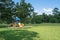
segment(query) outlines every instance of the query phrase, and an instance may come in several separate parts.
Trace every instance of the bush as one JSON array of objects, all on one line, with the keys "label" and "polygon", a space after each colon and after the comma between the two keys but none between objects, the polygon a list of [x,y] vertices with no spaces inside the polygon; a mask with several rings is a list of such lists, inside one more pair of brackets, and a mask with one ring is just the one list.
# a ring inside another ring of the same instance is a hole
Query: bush
[{"label": "bush", "polygon": [[0,28],[4,28],[9,26],[9,24],[0,24]]}]

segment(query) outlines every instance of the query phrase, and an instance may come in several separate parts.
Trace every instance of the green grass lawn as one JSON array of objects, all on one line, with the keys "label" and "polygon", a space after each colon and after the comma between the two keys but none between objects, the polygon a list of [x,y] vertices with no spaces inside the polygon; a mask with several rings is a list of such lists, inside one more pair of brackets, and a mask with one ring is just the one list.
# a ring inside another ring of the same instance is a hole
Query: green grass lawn
[{"label": "green grass lawn", "polygon": [[[0,40],[60,40],[60,24],[52,24],[50,23],[50,24],[45,23],[45,24],[32,24],[32,25],[27,25],[27,27],[26,28],[20,29],[20,28],[0,28]],[[28,26],[32,26],[32,28],[29,28]],[[27,27],[28,27],[28,28]]]}]

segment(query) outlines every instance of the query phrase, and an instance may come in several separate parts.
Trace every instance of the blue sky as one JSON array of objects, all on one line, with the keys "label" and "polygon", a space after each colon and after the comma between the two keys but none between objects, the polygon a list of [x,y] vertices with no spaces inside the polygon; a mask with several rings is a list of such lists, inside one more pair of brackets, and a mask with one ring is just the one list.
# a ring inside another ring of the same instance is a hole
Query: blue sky
[{"label": "blue sky", "polygon": [[[38,14],[42,14],[44,12],[47,14],[51,14],[54,7],[55,8],[56,7],[60,9],[60,0],[26,0],[27,4],[28,2],[31,3],[34,8],[35,8],[35,12],[40,13]],[[20,2],[20,0],[12,0],[16,3],[17,2]]]}]

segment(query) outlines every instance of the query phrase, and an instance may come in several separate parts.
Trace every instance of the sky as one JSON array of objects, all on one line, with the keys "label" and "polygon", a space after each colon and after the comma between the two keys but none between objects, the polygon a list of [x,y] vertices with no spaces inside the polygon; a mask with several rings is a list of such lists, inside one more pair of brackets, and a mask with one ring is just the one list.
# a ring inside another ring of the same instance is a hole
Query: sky
[{"label": "sky", "polygon": [[[42,14],[44,12],[47,14],[52,14],[52,10],[56,7],[60,9],[60,0],[26,0],[27,3],[31,3],[35,10],[33,10],[39,14]],[[20,2],[20,0],[12,0],[16,3],[17,2]]]}]

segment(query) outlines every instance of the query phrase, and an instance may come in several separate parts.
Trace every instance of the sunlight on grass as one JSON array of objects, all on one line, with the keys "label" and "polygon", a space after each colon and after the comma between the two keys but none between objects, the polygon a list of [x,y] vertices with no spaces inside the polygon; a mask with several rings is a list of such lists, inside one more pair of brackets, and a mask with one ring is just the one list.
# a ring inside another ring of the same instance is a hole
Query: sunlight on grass
[{"label": "sunlight on grass", "polygon": [[50,26],[44,26],[40,27],[41,26],[30,29],[27,30],[29,30],[37,32],[40,34],[40,39],[43,40],[60,40],[60,27],[58,25],[57,27],[55,26],[56,27]]},{"label": "sunlight on grass", "polygon": [[32,26],[32,28],[27,27],[29,28],[23,28],[21,31],[20,28],[0,28],[0,40],[60,40],[60,26],[59,25],[57,26],[50,26],[44,25],[46,26],[43,25],[39,26]]}]

